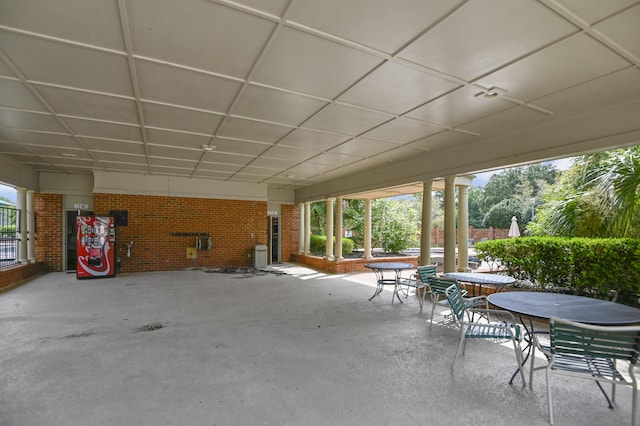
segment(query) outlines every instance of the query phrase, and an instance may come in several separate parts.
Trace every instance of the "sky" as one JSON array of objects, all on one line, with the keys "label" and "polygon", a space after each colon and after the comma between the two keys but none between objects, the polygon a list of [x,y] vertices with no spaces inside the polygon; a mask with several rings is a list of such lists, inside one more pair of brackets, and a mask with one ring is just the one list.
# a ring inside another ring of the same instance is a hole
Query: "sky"
[{"label": "sky", "polygon": [[16,190],[11,187],[10,187],[0,184],[0,197],[5,197],[3,198],[9,199],[14,205],[16,202]]},{"label": "sky", "polygon": [[[478,186],[483,187],[488,181],[492,175],[500,172],[502,170],[489,171],[491,172],[480,173],[475,175],[476,177],[473,182],[473,186]],[[16,202],[16,190],[10,187],[0,184],[0,196],[10,200],[14,205]],[[567,158],[549,162],[554,165],[560,170],[565,170],[569,168],[572,164],[572,158]]]}]

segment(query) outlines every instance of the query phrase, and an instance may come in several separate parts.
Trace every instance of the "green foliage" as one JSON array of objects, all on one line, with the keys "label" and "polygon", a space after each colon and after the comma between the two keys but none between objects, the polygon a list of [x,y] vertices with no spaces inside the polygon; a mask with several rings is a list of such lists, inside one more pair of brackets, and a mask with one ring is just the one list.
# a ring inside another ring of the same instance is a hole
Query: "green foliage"
[{"label": "green foliage", "polygon": [[322,202],[317,202],[311,203],[310,208],[310,224],[311,232],[315,234],[325,234],[326,216],[326,204],[323,200]]},{"label": "green foliage", "polygon": [[15,234],[17,230],[16,229],[16,225],[7,225],[3,226],[0,226],[0,234],[4,235]]},{"label": "green foliage", "polygon": [[469,225],[475,228],[483,228],[483,223],[484,215],[481,209],[484,201],[484,192],[483,188],[477,187],[470,187],[468,193],[468,201]]},{"label": "green foliage", "polygon": [[411,246],[415,246],[418,241],[418,227],[421,217],[414,203],[409,202],[409,200],[375,200],[372,206],[372,242],[378,247],[383,247],[388,251],[392,253],[398,253]]},{"label": "green foliage", "polygon": [[343,255],[350,254],[352,253],[355,247],[354,243],[351,239],[347,238],[342,238],[342,253]]},{"label": "green foliage", "polygon": [[530,205],[530,199],[539,195],[546,186],[555,182],[560,172],[552,165],[543,163],[508,169],[492,176],[484,189],[483,207],[485,212],[488,212],[491,207],[497,204],[502,200],[511,198],[518,199],[525,204]]},{"label": "green foliage", "polygon": [[[385,247],[389,252],[397,253],[407,248],[419,245],[419,229],[421,221],[421,202],[413,197],[399,200],[381,199],[372,201],[371,205],[372,215],[372,246],[377,247]],[[352,230],[353,234],[352,238],[357,247],[364,247],[364,232],[365,206],[362,200],[354,200],[344,211],[344,220],[345,228]]]},{"label": "green foliage", "polygon": [[524,205],[520,200],[509,198],[501,201],[497,204],[493,206],[485,216],[483,222],[483,227],[486,228],[492,226],[496,228],[506,229],[510,227],[511,223],[511,218],[515,215],[519,223],[524,223],[525,221],[524,216],[528,206]]},{"label": "green foliage", "polygon": [[598,153],[578,158],[571,169],[563,173],[557,183],[549,187],[545,195],[545,204],[539,210],[536,225],[529,228],[533,235],[545,235],[587,237],[627,237],[636,238],[640,236],[640,146]]},{"label": "green foliage", "polygon": [[555,182],[560,172],[551,164],[535,164],[503,170],[492,176],[484,188],[472,187],[469,192],[469,225],[479,228],[493,226],[497,228],[506,228],[510,226],[512,216],[516,216],[519,223],[523,225],[532,220],[532,200],[536,207],[542,203],[544,190],[551,184]]},{"label": "green foliage", "polygon": [[612,239],[533,237],[524,237],[506,240],[495,240],[477,243],[475,247],[479,257],[488,262],[499,262],[506,270],[508,274],[522,280],[528,280],[537,285],[543,290],[561,291],[607,299],[613,298],[622,303],[636,305],[640,291],[640,239]]},{"label": "green foliage", "polygon": [[[326,252],[326,235],[318,235],[312,234],[310,237],[310,249],[311,253],[318,255],[324,255]],[[347,238],[342,238],[342,254],[344,255],[353,253],[354,248],[354,243],[351,239]],[[334,248],[336,239],[334,236]]]}]

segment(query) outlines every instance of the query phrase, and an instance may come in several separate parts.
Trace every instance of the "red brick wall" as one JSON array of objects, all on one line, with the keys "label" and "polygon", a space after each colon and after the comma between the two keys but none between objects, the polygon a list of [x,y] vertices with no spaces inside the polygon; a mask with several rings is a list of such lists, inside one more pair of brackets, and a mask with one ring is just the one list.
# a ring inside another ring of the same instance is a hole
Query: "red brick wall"
[{"label": "red brick wall", "polygon": [[19,285],[23,284],[40,275],[44,272],[43,270],[45,265],[41,263],[32,263],[30,264],[17,265],[2,269],[4,270],[0,271],[0,293],[7,291]]},{"label": "red brick wall", "polygon": [[34,193],[34,209],[36,217],[36,239],[35,244],[36,258],[38,262],[42,262],[45,269],[52,272],[58,272],[63,270],[63,240],[62,236],[63,228],[63,213],[62,209],[63,197],[59,194],[48,194]]},{"label": "red brick wall", "polygon": [[[490,227],[491,228],[477,229],[471,226],[469,226],[468,237],[473,239],[474,242],[478,242],[485,238],[489,240],[502,239],[508,238],[509,229],[501,229]],[[443,246],[444,244],[445,233],[443,228],[433,228],[432,233],[431,244],[434,246]],[[458,233],[456,229],[456,242]]]},{"label": "red brick wall", "polygon": [[283,205],[281,207],[281,260],[284,262],[290,261],[292,253],[297,253],[298,249],[299,227],[300,223],[299,216],[299,207],[296,205]]},{"label": "red brick wall", "polygon": [[[156,271],[181,269],[194,266],[194,262],[186,257],[187,247],[194,247],[196,236],[176,236],[172,233],[208,233],[212,240],[213,246],[212,250],[198,250],[195,266],[208,267],[249,266],[253,264],[251,255],[255,244],[268,244],[267,202],[175,197],[114,194],[94,194],[94,211],[96,215],[108,215],[110,210],[128,210],[128,226],[117,226],[117,239],[116,256],[121,259],[120,272]],[[130,257],[126,256],[127,249],[125,244],[130,241],[134,243]],[[208,237],[202,237],[205,245]]]}]

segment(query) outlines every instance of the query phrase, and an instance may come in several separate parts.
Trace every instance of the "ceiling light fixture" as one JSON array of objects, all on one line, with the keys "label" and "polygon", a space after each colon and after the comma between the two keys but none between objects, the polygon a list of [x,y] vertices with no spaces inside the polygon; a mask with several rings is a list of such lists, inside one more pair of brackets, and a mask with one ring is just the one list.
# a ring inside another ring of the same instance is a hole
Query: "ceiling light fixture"
[{"label": "ceiling light fixture", "polygon": [[493,98],[498,96],[498,92],[493,88],[494,89],[490,89],[484,93],[484,97],[487,98]]},{"label": "ceiling light fixture", "polygon": [[505,91],[494,86],[486,90],[483,90],[475,94],[474,97],[483,96],[484,98],[491,99],[499,96],[501,94],[499,93],[504,93]]},{"label": "ceiling light fixture", "polygon": [[213,146],[205,145],[204,144],[200,147],[205,151],[210,151],[208,152],[215,150],[216,146]]}]

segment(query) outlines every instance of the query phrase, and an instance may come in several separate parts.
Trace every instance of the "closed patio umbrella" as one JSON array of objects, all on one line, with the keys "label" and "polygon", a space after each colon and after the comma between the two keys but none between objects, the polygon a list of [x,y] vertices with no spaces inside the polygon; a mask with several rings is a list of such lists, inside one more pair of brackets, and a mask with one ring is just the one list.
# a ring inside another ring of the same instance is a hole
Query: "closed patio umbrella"
[{"label": "closed patio umbrella", "polygon": [[518,237],[520,236],[520,232],[518,226],[517,219],[514,215],[511,220],[511,225],[508,234],[509,237]]}]

